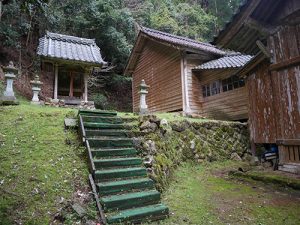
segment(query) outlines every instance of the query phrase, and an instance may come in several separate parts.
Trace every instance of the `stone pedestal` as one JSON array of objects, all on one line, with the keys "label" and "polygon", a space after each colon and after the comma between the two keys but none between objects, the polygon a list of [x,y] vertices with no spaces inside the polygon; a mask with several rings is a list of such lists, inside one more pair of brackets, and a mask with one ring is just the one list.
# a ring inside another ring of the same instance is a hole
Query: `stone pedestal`
[{"label": "stone pedestal", "polygon": [[31,101],[31,104],[40,105],[39,94],[39,93],[41,89],[40,86],[44,83],[40,82],[38,74],[37,76],[36,74],[34,80],[30,81],[30,82],[32,85],[33,97]]},{"label": "stone pedestal", "polygon": [[13,89],[13,83],[18,73],[18,69],[15,68],[12,62],[10,62],[8,67],[3,67],[4,75],[5,73],[6,88],[4,92],[3,91],[3,95],[0,99],[0,104],[5,105],[15,105],[19,104],[15,96]]},{"label": "stone pedestal", "polygon": [[140,112],[139,113],[143,115],[148,113],[148,107],[146,103],[146,96],[148,93],[147,89],[149,88],[148,84],[147,86],[144,80],[142,80],[142,81],[139,87],[140,87],[140,92],[139,90],[140,98],[140,103],[139,108]]}]

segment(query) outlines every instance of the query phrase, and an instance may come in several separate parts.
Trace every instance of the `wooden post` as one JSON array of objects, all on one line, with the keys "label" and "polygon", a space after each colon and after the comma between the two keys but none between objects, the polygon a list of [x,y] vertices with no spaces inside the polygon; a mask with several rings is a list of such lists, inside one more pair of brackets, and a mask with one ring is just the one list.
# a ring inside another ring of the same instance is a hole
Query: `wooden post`
[{"label": "wooden post", "polygon": [[55,77],[54,92],[54,99],[57,99],[58,89],[58,65],[59,64],[55,63]]},{"label": "wooden post", "polygon": [[74,76],[72,72],[70,70],[70,84],[69,93],[69,97],[73,97],[73,91],[74,87],[73,89],[74,81]]},{"label": "wooden post", "polygon": [[88,75],[87,71],[85,71],[84,76],[84,101],[87,102],[88,100]]}]

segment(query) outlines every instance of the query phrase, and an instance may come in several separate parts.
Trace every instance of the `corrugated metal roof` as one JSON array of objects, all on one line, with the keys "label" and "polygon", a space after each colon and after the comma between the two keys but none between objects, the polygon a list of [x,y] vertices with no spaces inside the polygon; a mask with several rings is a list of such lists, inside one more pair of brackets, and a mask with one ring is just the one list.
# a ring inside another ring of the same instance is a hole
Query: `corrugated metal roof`
[{"label": "corrugated metal roof", "polygon": [[100,64],[98,65],[105,64],[102,58],[100,51],[100,49],[96,44],[94,39],[79,38],[79,37],[64,35],[56,33],[47,32],[44,37],[40,38],[39,43],[37,54],[41,56],[52,58],[62,59],[67,60],[82,62],[93,64]]},{"label": "corrugated metal roof", "polygon": [[232,68],[238,68],[244,66],[247,62],[251,60],[253,56],[248,55],[236,54],[234,55],[228,55],[224,57],[214,60],[207,62],[198,66],[193,69],[198,70],[206,70],[213,69]]},{"label": "corrugated metal roof", "polygon": [[172,44],[190,48],[193,49],[204,51],[219,55],[226,55],[226,52],[218,48],[211,44],[197,41],[192,39],[167,33],[152,29],[144,27],[141,27],[141,32],[149,36]]}]

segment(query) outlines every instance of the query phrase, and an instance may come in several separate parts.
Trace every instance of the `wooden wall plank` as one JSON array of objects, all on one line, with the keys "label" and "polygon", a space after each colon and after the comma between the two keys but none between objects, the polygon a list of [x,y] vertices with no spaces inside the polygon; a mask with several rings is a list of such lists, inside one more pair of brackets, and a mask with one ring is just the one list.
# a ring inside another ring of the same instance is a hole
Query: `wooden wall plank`
[{"label": "wooden wall plank", "polygon": [[147,104],[150,112],[171,111],[178,111],[182,110],[182,98],[181,79],[180,54],[179,50],[149,40],[145,46],[134,71],[132,75],[133,77],[132,89],[133,95],[133,111],[138,113],[139,101],[139,86],[143,78],[145,80],[146,84],[150,86],[148,95],[147,96]]},{"label": "wooden wall plank", "polygon": [[192,90],[197,90],[194,95],[194,100],[193,110],[199,114],[204,117],[223,120],[240,120],[248,118],[248,95],[247,86],[235,89],[230,91],[224,92],[211,96],[203,98],[202,93],[202,85],[210,83],[214,81],[226,79],[236,73],[237,69],[214,69],[216,70],[195,71],[193,75],[193,79],[199,81],[190,86],[194,89]]}]

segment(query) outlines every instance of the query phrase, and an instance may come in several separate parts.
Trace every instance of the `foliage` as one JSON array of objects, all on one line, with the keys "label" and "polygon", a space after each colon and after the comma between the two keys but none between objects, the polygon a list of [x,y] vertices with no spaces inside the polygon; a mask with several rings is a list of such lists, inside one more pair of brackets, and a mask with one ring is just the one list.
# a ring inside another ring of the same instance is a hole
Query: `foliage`
[{"label": "foliage", "polygon": [[95,93],[91,95],[91,100],[94,101],[95,107],[98,109],[103,109],[101,110],[108,109],[109,104],[107,99],[108,98],[103,95],[104,94],[99,93]]}]

